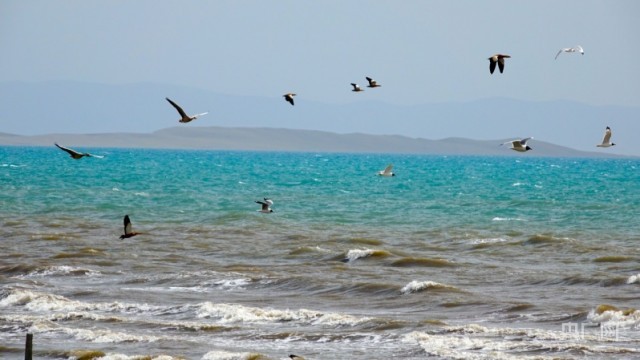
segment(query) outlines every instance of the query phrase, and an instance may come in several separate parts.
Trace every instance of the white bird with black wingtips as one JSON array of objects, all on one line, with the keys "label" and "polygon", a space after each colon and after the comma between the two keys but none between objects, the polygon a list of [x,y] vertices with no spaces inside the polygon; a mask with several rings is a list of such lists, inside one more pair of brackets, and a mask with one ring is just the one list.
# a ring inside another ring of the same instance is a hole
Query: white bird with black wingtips
[{"label": "white bird with black wingtips", "polygon": [[609,126],[607,126],[605,130],[605,133],[601,144],[595,145],[598,147],[602,147],[604,148],[614,146],[617,144],[611,142],[612,131],[611,130]]},{"label": "white bird with black wingtips", "polygon": [[364,91],[359,85],[355,83],[351,83],[352,87],[353,87],[352,91],[355,92],[362,92]]},{"label": "white bird with black wingtips", "polygon": [[511,144],[511,149],[515,151],[521,152],[525,152],[533,149],[527,145],[526,144],[528,140],[532,139],[532,137],[522,139],[509,141],[502,144],[501,145]]},{"label": "white bird with black wingtips", "polygon": [[271,199],[265,198],[264,197],[264,201],[254,201],[257,203],[261,205],[261,209],[257,211],[264,213],[271,213],[274,211],[269,207],[273,205],[273,201]]},{"label": "white bird with black wingtips", "polygon": [[396,174],[392,172],[393,166],[393,164],[389,164],[384,170],[378,172],[378,176],[388,177],[392,177]]}]

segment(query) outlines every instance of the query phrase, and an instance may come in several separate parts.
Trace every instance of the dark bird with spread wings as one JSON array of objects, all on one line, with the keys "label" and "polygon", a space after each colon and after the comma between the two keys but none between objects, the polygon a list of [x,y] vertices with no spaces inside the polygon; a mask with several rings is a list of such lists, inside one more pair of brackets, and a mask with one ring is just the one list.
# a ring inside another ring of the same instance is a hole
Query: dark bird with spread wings
[{"label": "dark bird with spread wings", "polygon": [[103,158],[102,156],[94,155],[93,155],[89,153],[82,153],[72,149],[65,147],[58,145],[60,144],[54,143],[56,147],[66,152],[74,159],[80,159],[84,157],[92,157]]},{"label": "dark bird with spread wings", "polygon": [[508,55],[500,54],[496,54],[487,59],[490,61],[490,72],[492,75],[495,69],[497,63],[500,73],[503,73],[504,68],[505,64],[505,58],[509,58],[512,56]]},{"label": "dark bird with spread wings", "polygon": [[182,118],[178,121],[182,123],[187,123],[198,118],[199,117],[203,115],[208,114],[208,112],[206,112],[190,116],[186,114],[186,112],[176,103],[167,97],[166,99],[178,112],[181,117]]},{"label": "dark bird with spread wings", "polygon": [[297,95],[294,93],[288,93],[283,95],[284,99],[288,102],[293,106],[294,104],[294,99],[293,97]]},{"label": "dark bird with spread wings", "polygon": [[120,236],[120,239],[123,239],[132,237],[140,234],[142,233],[133,232],[132,229],[132,225],[130,219],[128,215],[125,215],[124,220],[124,234]]}]

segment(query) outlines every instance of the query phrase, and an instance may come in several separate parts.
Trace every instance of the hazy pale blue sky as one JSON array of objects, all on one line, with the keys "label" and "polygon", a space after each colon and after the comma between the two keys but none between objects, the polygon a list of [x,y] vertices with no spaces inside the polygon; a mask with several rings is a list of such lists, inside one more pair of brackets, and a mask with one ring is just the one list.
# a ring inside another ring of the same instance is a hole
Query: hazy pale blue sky
[{"label": "hazy pale blue sky", "polygon": [[[5,0],[0,3],[0,81],[74,80],[105,83],[154,82],[192,86],[223,93],[268,96],[294,90],[302,97],[317,101],[343,103],[355,100],[348,91],[350,81],[363,83],[366,74],[382,82],[384,91],[368,92],[368,98],[398,104],[475,100],[480,98],[504,96],[527,100],[575,100],[592,104],[640,105],[640,20],[640,2],[636,1],[341,1],[53,1]],[[489,75],[487,57],[497,52],[510,54],[504,74]],[[586,55],[564,54],[554,61],[557,50],[578,44],[584,47]]]},{"label": "hazy pale blue sky", "polygon": [[[527,101],[570,100],[589,105],[614,105],[640,108],[640,1],[547,0],[525,1],[301,1],[221,1],[165,1],[161,0],[115,1],[58,1],[4,0],[0,2],[0,83],[60,80],[114,85],[149,83],[191,87],[228,95],[245,95],[276,99],[286,92],[297,92],[296,111],[306,101],[329,105],[368,101],[404,106],[439,103],[456,103],[503,97]],[[572,136],[572,128],[554,129],[555,133],[534,133],[522,122],[496,133],[475,131],[480,126],[492,127],[491,120],[485,117],[455,126],[429,118],[425,125],[439,131],[395,131],[392,125],[354,129],[361,132],[390,133],[431,138],[462,136],[494,139],[509,136],[532,136],[557,142]],[[617,140],[624,134],[628,149],[616,148],[624,153],[640,154],[640,147],[632,134],[639,119],[605,119],[585,130],[590,138],[566,144],[591,149],[600,138],[605,125],[615,126]],[[23,134],[38,133],[38,123],[5,118],[0,113],[0,130]],[[510,54],[504,73],[489,74],[487,58],[495,53]],[[224,125],[215,115],[216,104],[190,104],[193,111],[212,111],[206,121],[198,122],[195,126]],[[352,94],[349,82],[364,84],[366,75],[376,78],[383,88]],[[173,114],[149,127],[136,118],[137,131],[151,131],[176,124]],[[553,60],[559,48],[583,45],[586,55],[564,54]],[[91,125],[92,114],[71,114],[85,125]],[[84,127],[56,127],[59,132],[92,131]],[[162,95],[158,97],[158,107],[170,114]],[[262,117],[276,121],[279,115],[265,113]],[[331,123],[324,123],[321,129],[332,131]],[[128,131],[116,125],[107,131]],[[95,131],[106,131],[103,120]],[[312,124],[300,127],[320,129]]]}]

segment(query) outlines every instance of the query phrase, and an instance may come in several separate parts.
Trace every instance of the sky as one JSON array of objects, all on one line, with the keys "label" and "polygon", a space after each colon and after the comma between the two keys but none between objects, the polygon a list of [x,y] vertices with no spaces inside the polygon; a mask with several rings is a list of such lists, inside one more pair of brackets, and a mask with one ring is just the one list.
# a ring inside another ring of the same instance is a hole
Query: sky
[{"label": "sky", "polygon": [[[367,100],[399,105],[472,101],[500,97],[531,101],[570,100],[592,105],[615,105],[640,107],[640,20],[640,1],[545,0],[527,1],[412,1],[303,1],[299,0],[193,1],[140,0],[134,1],[71,0],[65,1],[3,0],[0,4],[0,82],[37,82],[57,80],[110,84],[158,83],[192,87],[224,94],[275,97],[290,91],[298,94],[296,101],[307,99],[333,105]],[[350,82],[366,85],[365,76],[375,77],[384,87],[355,96],[350,91]],[[509,54],[503,74],[489,74],[487,58],[496,53]],[[554,61],[558,49],[581,45],[586,55],[562,54]]]}]

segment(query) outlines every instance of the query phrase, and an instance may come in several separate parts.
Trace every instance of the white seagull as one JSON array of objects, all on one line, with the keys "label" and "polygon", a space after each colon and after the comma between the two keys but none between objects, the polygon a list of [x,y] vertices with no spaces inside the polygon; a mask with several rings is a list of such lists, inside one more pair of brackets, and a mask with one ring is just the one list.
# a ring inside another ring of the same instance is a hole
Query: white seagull
[{"label": "white seagull", "polygon": [[610,141],[612,134],[611,130],[609,126],[607,126],[605,130],[605,133],[601,144],[598,144],[597,147],[610,147],[615,145],[617,144],[613,143]]},{"label": "white seagull", "polygon": [[381,85],[377,83],[378,82],[370,77],[366,77],[367,82],[368,80],[369,85],[367,87],[371,88],[380,87],[381,87]]},{"label": "white seagull", "polygon": [[384,170],[378,172],[378,176],[389,177],[395,176],[395,173],[392,172],[393,166],[393,164],[389,164]]},{"label": "white seagull", "polygon": [[198,118],[199,117],[203,115],[208,114],[208,112],[206,112],[190,116],[186,114],[184,110],[177,104],[173,101],[168,98],[165,99],[177,110],[181,117],[182,118],[178,121],[182,123],[187,123]]},{"label": "white seagull", "polygon": [[353,85],[353,90],[351,91],[356,92],[361,92],[365,90],[361,89],[359,85],[355,83],[351,83],[352,87]]},{"label": "white seagull", "polygon": [[578,52],[584,55],[584,51],[582,47],[579,45],[576,46],[572,48],[564,48],[559,50],[555,57],[556,61],[560,54],[564,52],[569,53]]},{"label": "white seagull", "polygon": [[54,143],[56,147],[57,147],[66,152],[74,159],[80,159],[83,157],[92,157],[103,158],[103,156],[93,155],[89,153],[81,153],[72,149],[65,147],[58,145],[60,144]]},{"label": "white seagull", "polygon": [[511,149],[520,152],[525,152],[533,149],[527,145],[525,144],[528,140],[532,139],[532,137],[528,137],[520,140],[514,140],[506,142],[500,145],[512,144],[511,145]]},{"label": "white seagull", "polygon": [[264,201],[255,201],[256,203],[261,204],[261,210],[257,210],[260,212],[265,213],[272,213],[273,211],[270,207],[272,204],[273,206],[273,201],[271,199],[265,198],[264,197]]}]

